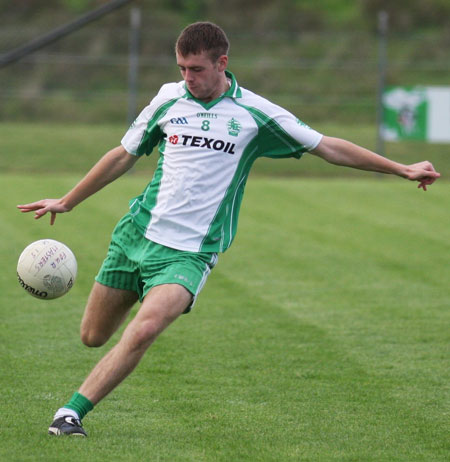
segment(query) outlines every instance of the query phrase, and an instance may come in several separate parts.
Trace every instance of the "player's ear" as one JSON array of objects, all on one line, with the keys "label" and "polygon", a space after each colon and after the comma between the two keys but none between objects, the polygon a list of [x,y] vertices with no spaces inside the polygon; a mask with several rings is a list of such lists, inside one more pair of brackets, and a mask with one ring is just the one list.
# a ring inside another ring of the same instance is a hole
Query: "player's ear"
[{"label": "player's ear", "polygon": [[217,61],[218,71],[221,72],[225,71],[227,67],[228,63],[228,57],[227,55],[223,55],[219,57]]}]

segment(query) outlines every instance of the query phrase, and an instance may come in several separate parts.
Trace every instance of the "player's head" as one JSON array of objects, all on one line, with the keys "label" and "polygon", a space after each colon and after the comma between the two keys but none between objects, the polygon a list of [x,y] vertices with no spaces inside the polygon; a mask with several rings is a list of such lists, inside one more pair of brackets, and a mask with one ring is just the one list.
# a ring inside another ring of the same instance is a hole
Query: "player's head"
[{"label": "player's head", "polygon": [[214,63],[223,55],[228,55],[229,47],[229,41],[224,31],[218,25],[208,22],[197,22],[188,26],[182,31],[177,40],[175,49],[177,54],[186,57],[189,55],[198,55],[205,51]]},{"label": "player's head", "polygon": [[228,55],[229,43],[225,34],[222,29],[214,24],[206,22],[199,22],[190,25],[183,30],[176,43],[176,54],[177,62],[182,76],[188,89],[193,96],[205,102],[211,101],[219,97],[227,88],[227,81],[225,73],[228,62]]}]

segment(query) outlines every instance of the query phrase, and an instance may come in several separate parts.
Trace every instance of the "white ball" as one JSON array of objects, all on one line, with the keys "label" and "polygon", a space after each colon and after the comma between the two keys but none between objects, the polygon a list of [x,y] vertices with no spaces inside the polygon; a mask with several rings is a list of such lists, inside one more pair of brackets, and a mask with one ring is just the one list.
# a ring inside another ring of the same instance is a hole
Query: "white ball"
[{"label": "white ball", "polygon": [[61,296],[67,293],[73,285],[77,274],[77,261],[72,251],[64,244],[55,240],[49,239],[43,239],[32,243],[24,249],[19,258],[17,268],[17,274],[20,285],[31,295],[37,298],[44,299],[53,299]]}]

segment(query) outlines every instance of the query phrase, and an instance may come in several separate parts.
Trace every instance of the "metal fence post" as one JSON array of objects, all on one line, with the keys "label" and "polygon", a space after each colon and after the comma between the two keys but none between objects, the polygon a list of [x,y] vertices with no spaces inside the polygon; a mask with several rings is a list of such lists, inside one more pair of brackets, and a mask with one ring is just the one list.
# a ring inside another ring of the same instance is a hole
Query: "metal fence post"
[{"label": "metal fence post", "polygon": [[376,152],[384,156],[385,154],[385,147],[382,133],[383,115],[383,95],[386,85],[387,63],[387,42],[388,20],[388,13],[382,9],[378,14],[378,80],[377,103],[377,129]]},{"label": "metal fence post", "polygon": [[128,123],[130,126],[137,116],[137,104],[139,64],[140,33],[141,25],[141,10],[137,6],[130,9],[130,27],[129,50],[129,61],[128,84]]}]

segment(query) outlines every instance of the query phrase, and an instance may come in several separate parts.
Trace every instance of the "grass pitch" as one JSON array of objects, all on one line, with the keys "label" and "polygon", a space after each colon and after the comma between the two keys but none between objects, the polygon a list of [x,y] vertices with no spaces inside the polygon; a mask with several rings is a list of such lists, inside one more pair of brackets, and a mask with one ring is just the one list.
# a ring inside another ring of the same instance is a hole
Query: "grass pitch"
[{"label": "grass pitch", "polygon": [[[140,176],[127,175],[68,214],[59,216],[51,229],[47,217],[37,221],[16,211],[14,205],[45,197],[58,197],[79,180],[79,176],[44,174],[0,175],[4,195],[0,196],[1,320],[2,395],[1,408],[0,460],[9,461],[224,461],[302,461],[427,462],[448,460],[449,409],[449,266],[450,228],[448,206],[450,184],[438,181],[426,194],[404,180],[250,179],[244,200],[237,239],[232,248],[221,257],[193,312],[177,321],[156,341],[134,373],[84,419],[89,439],[51,438],[45,434],[55,409],[66,402],[96,362],[117,341],[120,331],[105,348],[88,349],[79,342],[78,328],[87,294],[106,250],[114,223],[126,210],[128,198],[140,192],[146,181]],[[74,288],[64,298],[46,302],[32,298],[19,287],[14,273],[18,255],[29,242],[49,236],[67,243],[78,257],[79,274]]]}]

